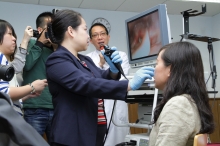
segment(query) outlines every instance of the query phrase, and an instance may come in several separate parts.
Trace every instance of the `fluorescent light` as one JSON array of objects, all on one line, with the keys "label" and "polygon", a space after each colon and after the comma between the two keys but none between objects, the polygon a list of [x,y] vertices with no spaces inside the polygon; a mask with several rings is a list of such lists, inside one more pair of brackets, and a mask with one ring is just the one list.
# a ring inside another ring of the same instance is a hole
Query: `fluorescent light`
[{"label": "fluorescent light", "polygon": [[172,1],[186,1],[199,2],[212,3],[220,3],[220,0],[169,0]]}]

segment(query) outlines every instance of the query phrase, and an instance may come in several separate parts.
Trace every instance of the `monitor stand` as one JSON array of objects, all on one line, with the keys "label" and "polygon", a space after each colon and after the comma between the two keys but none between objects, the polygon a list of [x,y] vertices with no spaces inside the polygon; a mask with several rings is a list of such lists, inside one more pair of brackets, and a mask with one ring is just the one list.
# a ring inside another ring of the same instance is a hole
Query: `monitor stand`
[{"label": "monitor stand", "polygon": [[184,34],[179,36],[183,37],[181,38],[181,42],[183,39],[194,40],[203,42],[207,42],[208,44],[209,57],[210,63],[210,67],[212,78],[212,87],[215,91],[216,83],[217,73],[216,68],[214,56],[214,52],[212,42],[219,41],[220,39],[218,38],[214,38],[206,36],[202,36],[197,34],[193,34],[189,33],[189,17],[192,17],[200,15],[206,13],[206,4],[203,6],[202,4],[202,10],[203,11],[199,12],[196,10],[191,10],[193,9],[186,10],[180,13],[183,15]]},{"label": "monitor stand", "polygon": [[183,37],[181,38],[183,39],[184,38],[185,39],[199,41],[203,42],[207,42],[211,41],[212,42],[219,41],[220,39],[216,38],[212,38],[207,36],[204,36],[196,34],[184,34],[179,36]]},{"label": "monitor stand", "polygon": [[209,52],[210,68],[212,77],[212,88],[215,89],[216,85],[217,74],[215,60],[213,47],[212,42],[219,41],[220,41],[220,39],[218,38],[214,38],[206,36],[203,36],[195,34],[184,34],[179,36],[183,37],[182,38],[181,40],[182,42],[183,38],[186,39],[199,41],[203,42],[207,42],[208,43],[207,47]]},{"label": "monitor stand", "polygon": [[[115,126],[122,127],[129,127],[142,128],[147,129],[147,133],[136,134],[132,134],[126,135],[125,140],[125,142],[122,142],[116,145],[117,146],[123,146],[128,145],[132,146],[141,145],[148,145],[150,132],[153,126],[151,123],[151,122],[153,119],[153,113],[158,101],[158,89],[154,88],[154,94],[150,95],[145,95],[147,94],[142,95],[142,93],[140,96],[140,93],[136,93],[136,95],[129,95],[128,93],[128,97],[131,96],[131,100],[133,98],[135,99],[130,101],[133,103],[143,103],[151,102],[152,106],[151,110],[150,108],[151,113],[151,117],[150,119],[146,117],[145,116],[144,120],[149,120],[150,123],[149,124],[139,121],[138,121],[135,123],[122,123],[124,124],[118,123],[116,122],[114,114],[114,110],[112,117],[113,117],[112,122]],[[144,99],[140,99],[139,96],[142,98],[147,97]],[[148,97],[151,97],[151,99],[148,99]],[[145,91],[146,93],[146,90]],[[138,112],[139,114],[139,111]]]}]

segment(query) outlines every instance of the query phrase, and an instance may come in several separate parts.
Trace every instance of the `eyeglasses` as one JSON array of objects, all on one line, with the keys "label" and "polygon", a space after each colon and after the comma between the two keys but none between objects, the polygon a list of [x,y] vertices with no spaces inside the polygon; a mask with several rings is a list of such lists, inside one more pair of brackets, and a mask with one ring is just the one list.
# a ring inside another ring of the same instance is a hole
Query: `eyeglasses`
[{"label": "eyeglasses", "polygon": [[92,37],[92,38],[96,38],[95,39],[99,37],[97,36],[103,37],[107,35],[107,33],[106,32],[102,32],[98,34],[98,33],[93,34]]}]

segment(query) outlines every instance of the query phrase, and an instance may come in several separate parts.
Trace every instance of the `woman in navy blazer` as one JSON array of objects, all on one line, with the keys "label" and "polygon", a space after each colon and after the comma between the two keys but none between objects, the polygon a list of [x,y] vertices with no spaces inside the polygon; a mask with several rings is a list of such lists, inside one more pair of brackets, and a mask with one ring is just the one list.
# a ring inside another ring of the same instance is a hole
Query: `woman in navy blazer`
[{"label": "woman in navy blazer", "polygon": [[[151,78],[154,74],[154,69],[147,67],[140,69],[132,80],[128,81],[127,80],[119,81],[120,75],[114,67],[110,59],[109,58],[110,69],[103,71],[98,68],[89,57],[77,53],[86,50],[89,43],[89,36],[87,33],[87,27],[85,21],[79,13],[71,10],[59,10],[56,14],[52,23],[48,25],[47,31],[51,41],[59,45],[58,49],[50,55],[46,63],[46,70],[49,89],[53,97],[54,115],[52,122],[51,134],[52,146],[61,146],[65,145],[72,146],[96,146],[97,121],[98,109],[98,99],[105,99],[126,100],[127,91],[139,88],[147,78]],[[112,61],[117,60],[114,62],[120,62],[121,57],[117,54],[113,56]]]}]

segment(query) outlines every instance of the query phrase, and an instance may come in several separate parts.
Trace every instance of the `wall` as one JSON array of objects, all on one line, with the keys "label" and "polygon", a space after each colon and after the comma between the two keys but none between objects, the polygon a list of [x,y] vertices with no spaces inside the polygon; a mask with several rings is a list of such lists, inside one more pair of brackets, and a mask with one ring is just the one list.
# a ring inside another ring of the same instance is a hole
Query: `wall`
[{"label": "wall", "polygon": [[[38,15],[39,14],[44,11],[50,11],[55,8],[64,9],[62,7],[44,6],[26,4],[12,3],[4,2],[0,2],[0,19],[4,19],[11,23],[15,29],[18,37],[18,45],[21,41],[23,36],[24,30],[28,24],[34,28],[36,28],[35,20]],[[125,23],[123,22],[127,19],[139,13],[127,12],[120,12],[99,10],[85,9],[80,9],[74,8],[73,10],[80,12],[83,16],[87,24],[88,28],[90,27],[93,20],[98,17],[104,17],[110,22],[111,26],[111,30],[110,34],[111,38],[109,44],[111,46],[115,46],[122,51],[127,52],[126,48],[127,48],[125,28]],[[213,17],[205,17],[201,16],[193,17],[189,18],[189,25],[190,33],[199,34],[201,35],[220,38],[220,30],[219,26],[220,18],[220,14]],[[178,41],[181,39],[180,35],[183,34],[183,30],[182,15],[169,15],[171,32],[171,36],[173,37],[173,42]],[[195,41],[190,41],[193,43],[200,49],[202,56],[206,78],[210,72],[208,54],[207,43]],[[220,43],[216,41],[213,45],[214,49],[217,68],[218,73],[220,70],[218,62],[219,62],[219,58],[218,58],[220,50],[219,51]],[[82,53],[84,54],[89,53],[95,49],[91,44],[86,51]],[[219,79],[217,79],[217,86],[216,90],[220,92],[220,85],[218,85]],[[209,81],[208,85],[208,90],[212,90],[211,87],[211,81]],[[130,72],[134,73],[134,68]],[[220,97],[219,93],[216,97]],[[209,95],[213,96],[212,94]]]},{"label": "wall", "polygon": [[[220,40],[220,14],[213,16],[212,25],[211,24],[212,30],[212,34],[213,38],[219,38]],[[220,56],[219,58],[220,54],[220,41],[216,41],[218,42],[213,42],[213,46],[215,61],[216,66],[217,70],[217,74],[220,75]],[[220,97],[219,94],[220,96],[220,76],[218,76],[216,82],[217,91],[219,92],[218,96],[216,97]]]},{"label": "wall", "polygon": [[[26,4],[12,3],[4,2],[0,2],[0,19],[4,19],[11,23],[15,30],[18,37],[18,44],[21,42],[25,28],[28,25],[32,26],[32,28],[36,29],[36,26],[35,21],[38,15],[43,12],[46,11],[51,11],[55,8],[60,9],[65,9],[61,7],[45,6],[34,5]],[[122,50],[127,52],[126,47],[125,26],[124,20],[138,13],[124,12],[106,11],[102,10],[80,9],[74,8],[73,10],[80,12],[85,20],[87,24],[88,28],[90,28],[92,22],[95,18],[99,17],[103,17],[107,19],[110,23],[112,28],[110,32],[111,39],[110,40],[109,44],[112,46],[116,46]],[[92,44],[91,46],[90,44],[87,51],[82,53],[84,54],[88,53],[94,50],[95,49]]]}]

